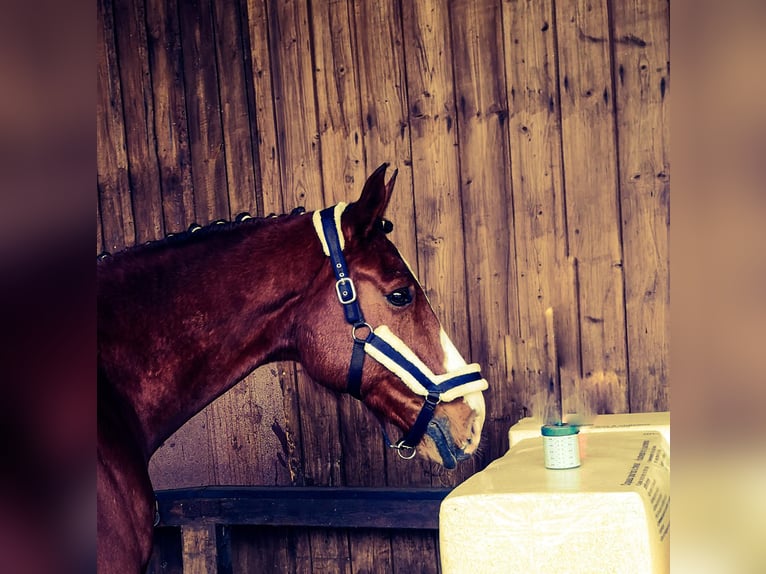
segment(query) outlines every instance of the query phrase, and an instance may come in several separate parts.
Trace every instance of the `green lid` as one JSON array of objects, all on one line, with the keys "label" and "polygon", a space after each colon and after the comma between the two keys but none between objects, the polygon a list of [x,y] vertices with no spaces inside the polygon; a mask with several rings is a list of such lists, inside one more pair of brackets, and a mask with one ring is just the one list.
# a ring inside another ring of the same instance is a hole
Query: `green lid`
[{"label": "green lid", "polygon": [[579,433],[579,427],[565,423],[558,422],[553,424],[547,424],[541,427],[542,436],[565,436],[574,435]]}]

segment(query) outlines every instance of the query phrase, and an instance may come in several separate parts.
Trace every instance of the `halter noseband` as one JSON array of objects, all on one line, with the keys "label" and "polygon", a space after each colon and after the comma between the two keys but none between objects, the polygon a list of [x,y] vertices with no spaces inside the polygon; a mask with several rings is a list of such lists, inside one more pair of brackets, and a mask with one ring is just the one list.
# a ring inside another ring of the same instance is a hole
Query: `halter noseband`
[{"label": "halter noseband", "polygon": [[[422,408],[409,432],[395,444],[391,443],[384,428],[383,434],[386,445],[397,450],[400,457],[411,460],[416,454],[415,448],[431,426],[438,428],[432,420],[436,406],[442,401],[448,402],[472,392],[488,389],[488,383],[481,377],[479,364],[466,365],[444,375],[435,375],[404,342],[396,337],[385,324],[374,329],[366,323],[358,300],[354,283],[350,276],[343,252],[345,243],[341,227],[341,216],[347,205],[342,202],[334,206],[313,213],[312,220],[325,254],[330,260],[336,280],[335,289],[339,300],[343,307],[346,320],[352,327],[353,346],[347,382],[347,391],[354,397],[361,400],[362,371],[366,354],[370,356],[397,376],[412,392],[425,398]],[[449,447],[442,440],[435,440],[444,460],[451,452],[442,452]],[[358,336],[358,332],[367,329],[365,337]]]}]

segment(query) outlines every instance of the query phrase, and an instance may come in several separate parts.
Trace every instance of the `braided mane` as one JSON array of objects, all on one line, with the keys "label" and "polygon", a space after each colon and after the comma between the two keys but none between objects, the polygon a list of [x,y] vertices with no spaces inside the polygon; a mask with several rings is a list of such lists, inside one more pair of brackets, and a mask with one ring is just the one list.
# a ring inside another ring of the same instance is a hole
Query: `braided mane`
[{"label": "braided mane", "polygon": [[253,226],[258,226],[288,217],[302,215],[307,211],[302,206],[294,209],[288,214],[282,214],[278,215],[273,213],[262,217],[253,217],[249,212],[243,212],[237,215],[234,220],[219,219],[211,222],[204,226],[193,222],[185,231],[167,233],[164,238],[150,241],[137,245],[129,246],[115,253],[104,251],[96,257],[98,262],[129,252],[143,251],[149,249],[155,249],[166,245],[185,244],[209,235],[219,233],[242,225]]}]

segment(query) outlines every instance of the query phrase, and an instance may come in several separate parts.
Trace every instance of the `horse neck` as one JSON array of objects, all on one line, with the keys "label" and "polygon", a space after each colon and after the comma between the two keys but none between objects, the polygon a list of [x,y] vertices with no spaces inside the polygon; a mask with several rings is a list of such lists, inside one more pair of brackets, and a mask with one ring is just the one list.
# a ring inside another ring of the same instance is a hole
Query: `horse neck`
[{"label": "horse neck", "polygon": [[296,309],[304,293],[326,264],[309,217],[297,217],[251,225],[251,230],[234,229],[213,234],[205,240],[159,250],[113,263],[124,270],[112,274],[113,282],[99,280],[99,306],[104,308],[104,321],[99,310],[99,353],[103,359],[116,361],[110,381],[134,412],[143,434],[143,449],[147,457],[187,420],[259,365],[273,360],[295,358],[295,346],[292,334]]}]

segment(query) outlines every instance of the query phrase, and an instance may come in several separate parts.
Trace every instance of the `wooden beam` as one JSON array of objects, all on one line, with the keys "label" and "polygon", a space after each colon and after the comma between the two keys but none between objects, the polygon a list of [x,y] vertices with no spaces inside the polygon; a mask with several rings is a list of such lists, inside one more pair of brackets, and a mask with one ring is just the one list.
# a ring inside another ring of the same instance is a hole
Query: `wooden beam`
[{"label": "wooden beam", "polygon": [[182,550],[184,574],[216,574],[217,559],[216,526],[208,524],[187,524],[182,527]]},{"label": "wooden beam", "polygon": [[204,488],[164,490],[156,492],[160,516],[160,527],[183,527],[223,524],[230,526],[243,525],[294,526],[341,528],[418,529],[437,530],[440,503],[452,489],[349,488],[288,487],[205,487]]}]

